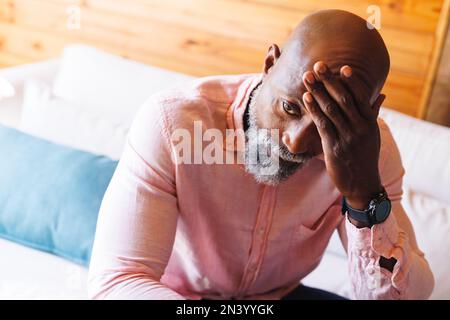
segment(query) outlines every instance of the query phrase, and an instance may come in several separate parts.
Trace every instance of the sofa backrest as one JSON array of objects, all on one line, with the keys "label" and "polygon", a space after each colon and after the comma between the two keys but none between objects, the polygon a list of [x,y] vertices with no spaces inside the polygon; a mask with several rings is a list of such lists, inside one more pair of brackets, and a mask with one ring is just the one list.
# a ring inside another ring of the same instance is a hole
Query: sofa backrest
[{"label": "sofa backrest", "polygon": [[415,191],[434,198],[445,203],[450,204],[450,128],[437,125],[411,117],[389,109],[382,108],[380,112],[380,116],[388,125],[396,141],[399,148],[406,173],[404,183],[411,189]]}]

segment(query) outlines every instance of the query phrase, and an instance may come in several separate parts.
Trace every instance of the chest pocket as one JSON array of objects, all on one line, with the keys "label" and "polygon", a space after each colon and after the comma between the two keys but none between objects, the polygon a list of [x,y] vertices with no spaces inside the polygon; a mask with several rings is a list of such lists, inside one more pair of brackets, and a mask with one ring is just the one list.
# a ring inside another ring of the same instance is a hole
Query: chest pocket
[{"label": "chest pocket", "polygon": [[315,222],[310,225],[306,225],[303,221],[298,223],[296,226],[291,244],[291,249],[297,261],[302,267],[302,269],[306,268],[306,270],[311,271],[318,265],[332,235],[334,231],[342,219],[339,211],[341,206],[336,206],[336,208],[332,208],[325,213]]}]

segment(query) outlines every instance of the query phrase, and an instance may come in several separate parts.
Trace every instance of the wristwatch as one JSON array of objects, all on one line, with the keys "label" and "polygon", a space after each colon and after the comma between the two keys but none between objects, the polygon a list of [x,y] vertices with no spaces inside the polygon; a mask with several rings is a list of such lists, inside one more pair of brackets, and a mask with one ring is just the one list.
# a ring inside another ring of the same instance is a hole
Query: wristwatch
[{"label": "wristwatch", "polygon": [[342,202],[342,214],[348,213],[351,218],[359,222],[372,225],[379,224],[385,221],[388,217],[391,211],[391,203],[386,192],[383,187],[383,190],[373,197],[366,210],[358,210],[353,208],[347,204],[345,197],[343,197]]}]

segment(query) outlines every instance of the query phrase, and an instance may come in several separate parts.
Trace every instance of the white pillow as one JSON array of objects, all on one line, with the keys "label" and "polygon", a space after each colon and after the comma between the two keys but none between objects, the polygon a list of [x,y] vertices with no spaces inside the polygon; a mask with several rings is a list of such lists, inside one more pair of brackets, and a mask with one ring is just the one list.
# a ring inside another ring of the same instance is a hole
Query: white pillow
[{"label": "white pillow", "polygon": [[445,127],[411,117],[392,110],[382,108],[380,112],[380,116],[388,124],[398,146],[406,173],[405,174],[404,184],[421,193],[439,200],[450,205],[450,128]]},{"label": "white pillow", "polygon": [[28,80],[25,84],[23,109],[21,118],[20,129],[31,134],[44,138],[57,143],[98,154],[106,155],[114,159],[118,159],[122,152],[125,142],[127,133],[135,113],[131,112],[121,119],[118,119],[115,113],[110,114],[92,106],[67,101],[52,96],[50,87],[44,83],[33,80]]},{"label": "white pillow", "polygon": [[413,225],[419,247],[424,252],[432,270],[435,278],[435,288],[431,297],[433,299],[450,299],[450,282],[448,279],[448,272],[450,269],[450,260],[448,256],[450,252],[450,205],[420,193],[414,191],[406,187],[404,191],[402,202],[404,208]]},{"label": "white pillow", "polygon": [[64,50],[59,71],[56,76],[53,88],[53,95],[68,101],[75,101],[82,104],[104,109],[113,109],[118,115],[136,111],[149,96],[156,92],[181,83],[194,78],[189,76],[146,65],[119,57],[85,45],[69,45]]}]

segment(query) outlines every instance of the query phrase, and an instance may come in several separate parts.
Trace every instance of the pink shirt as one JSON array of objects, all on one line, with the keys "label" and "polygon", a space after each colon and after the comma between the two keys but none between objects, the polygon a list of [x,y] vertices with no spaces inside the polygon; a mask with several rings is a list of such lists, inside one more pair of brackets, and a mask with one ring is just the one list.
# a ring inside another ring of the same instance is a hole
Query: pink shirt
[{"label": "pink shirt", "polygon": [[[194,134],[193,121],[202,121],[203,129],[214,128],[222,130],[243,127],[243,114],[251,91],[261,79],[260,74],[209,77],[196,80],[189,85],[153,96],[140,110],[131,128],[125,150],[103,201],[99,216],[89,275],[89,295],[93,298],[146,299],[278,299],[296,287],[302,279],[317,267],[333,232],[337,229],[347,251],[353,299],[419,299],[428,298],[434,286],[433,276],[423,254],[418,248],[410,222],[401,205],[403,168],[397,147],[386,124],[378,120],[382,139],[379,166],[383,183],[393,204],[392,213],[385,222],[370,228],[356,229],[340,212],[341,195],[330,180],[321,156],[314,158],[287,180],[276,187],[257,184],[252,176],[245,172],[243,164],[188,164],[178,163],[173,151],[174,143],[171,139],[173,130],[183,128]],[[387,258],[395,257],[397,262],[392,273],[378,266],[381,255]],[[225,144],[225,152],[234,152]]]}]

